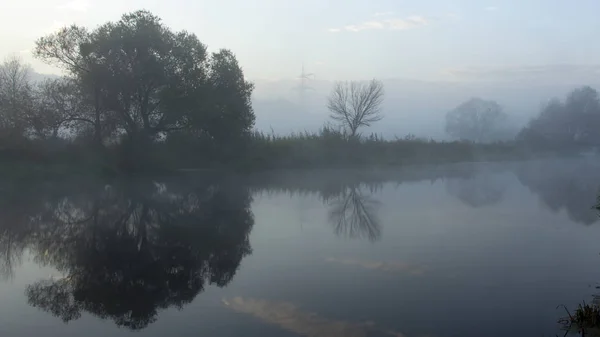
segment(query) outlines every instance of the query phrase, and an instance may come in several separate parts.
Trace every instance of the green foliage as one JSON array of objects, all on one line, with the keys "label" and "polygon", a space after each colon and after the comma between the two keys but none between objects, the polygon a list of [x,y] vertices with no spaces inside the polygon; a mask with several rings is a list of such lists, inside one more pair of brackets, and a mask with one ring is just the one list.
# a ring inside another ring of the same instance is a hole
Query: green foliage
[{"label": "green foliage", "polygon": [[233,53],[225,48],[211,55],[195,35],[185,31],[175,32],[164,25],[159,18],[146,11],[137,11],[123,15],[119,21],[106,23],[91,31],[81,27],[70,26],[37,41],[35,55],[46,62],[58,65],[67,71],[68,76],[60,81],[48,82],[41,86],[38,95],[43,118],[37,118],[31,126],[38,136],[58,136],[58,129],[67,129],[73,138],[92,142],[92,151],[101,152],[113,147],[118,157],[116,161],[118,167],[126,169],[141,169],[146,165],[153,167],[158,161],[154,153],[172,138],[185,138],[191,143],[186,148],[194,148],[199,143],[209,143],[212,148],[221,147],[230,158],[250,132],[255,119],[251,104],[252,83],[247,81]]},{"label": "green foliage", "polygon": [[494,139],[494,133],[497,133],[501,127],[502,122],[506,122],[507,116],[502,110],[502,107],[494,101],[487,101],[480,98],[472,98],[447,113],[445,129],[448,134],[457,139],[479,142],[487,142]]},{"label": "green foliage", "polygon": [[[472,141],[439,142],[408,136],[403,139],[386,140],[375,134],[365,137],[359,131],[382,119],[383,83],[374,80],[367,84],[357,82],[337,83],[327,102],[332,117],[342,131],[327,126],[315,133],[305,132],[282,136],[251,131],[256,120],[250,99],[255,85],[246,80],[234,53],[224,48],[211,54],[194,34],[184,31],[174,32],[152,13],[143,10],[125,14],[117,22],[107,22],[91,30],[73,25],[37,40],[34,56],[46,62],[61,67],[66,73],[65,77],[33,85],[28,78],[29,67],[16,60],[9,60],[0,67],[0,158],[16,167],[35,167],[48,166],[69,171],[73,168],[104,173],[207,168],[211,169],[254,170],[278,168],[323,168],[388,166],[519,159],[529,155],[538,143],[549,144],[549,150],[574,142],[596,145],[600,142],[594,131],[600,124],[600,107],[596,90],[586,87],[572,92],[565,101],[549,106],[522,132],[519,142],[472,143],[483,139],[503,116],[499,104],[473,99],[456,109],[457,115],[450,119],[461,132],[455,136]],[[471,136],[462,136],[465,127]]]},{"label": "green foliage", "polygon": [[596,90],[585,85],[570,92],[564,101],[554,99],[544,106],[537,117],[531,120],[527,126],[519,133],[517,139],[529,147],[539,150],[550,149],[567,152],[578,150],[600,145],[600,138],[597,131],[600,126],[600,98]]},{"label": "green foliage", "polygon": [[565,330],[579,333],[583,336],[600,336],[600,307],[596,304],[588,304],[583,301],[583,304],[579,304],[573,315],[565,306],[563,306],[568,316],[560,319],[559,322]]},{"label": "green foliage", "polygon": [[501,160],[520,159],[524,155],[511,143],[479,144],[467,142],[438,142],[431,140],[418,139],[412,135],[402,139],[386,140],[376,134],[372,134],[364,139],[348,138],[342,133],[328,127],[324,127],[317,133],[311,133],[307,132],[281,136],[256,132],[249,143],[244,160],[248,168],[322,168],[409,165],[422,164],[435,164],[470,161]]}]

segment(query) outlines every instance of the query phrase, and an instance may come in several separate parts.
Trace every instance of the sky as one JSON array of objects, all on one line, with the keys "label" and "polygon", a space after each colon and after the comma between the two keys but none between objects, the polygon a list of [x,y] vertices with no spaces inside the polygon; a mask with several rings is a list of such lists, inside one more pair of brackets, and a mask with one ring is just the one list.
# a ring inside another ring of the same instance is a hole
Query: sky
[{"label": "sky", "polygon": [[164,23],[176,30],[186,30],[194,33],[212,50],[227,48],[233,50],[249,79],[273,80],[298,77],[303,64],[317,79],[340,80],[379,78],[400,78],[433,81],[465,81],[484,78],[495,79],[531,74],[548,74],[550,80],[560,81],[564,73],[600,74],[600,45],[597,41],[600,22],[597,18],[600,8],[598,0],[365,0],[142,0],[0,0],[0,58],[16,54],[33,66],[37,72],[56,73],[55,69],[32,58],[31,53],[35,39],[71,23],[93,28],[107,21],[116,21],[123,13],[145,8],[163,19]]}]

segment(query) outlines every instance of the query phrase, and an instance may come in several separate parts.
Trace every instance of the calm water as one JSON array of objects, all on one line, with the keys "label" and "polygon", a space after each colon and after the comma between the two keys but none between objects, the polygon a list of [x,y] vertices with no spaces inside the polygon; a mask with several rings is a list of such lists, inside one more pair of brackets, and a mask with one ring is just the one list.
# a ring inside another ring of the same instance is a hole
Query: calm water
[{"label": "calm water", "polygon": [[87,181],[48,182],[43,184],[3,184],[0,194],[0,336],[178,336],[309,336],[313,337],[364,336],[553,336],[560,332],[556,320],[565,314],[556,305],[574,306],[584,300],[591,301],[600,280],[600,225],[597,212],[593,209],[600,184],[600,161],[573,160],[501,164],[474,164],[404,170],[281,172],[249,178],[197,176],[106,184]]}]

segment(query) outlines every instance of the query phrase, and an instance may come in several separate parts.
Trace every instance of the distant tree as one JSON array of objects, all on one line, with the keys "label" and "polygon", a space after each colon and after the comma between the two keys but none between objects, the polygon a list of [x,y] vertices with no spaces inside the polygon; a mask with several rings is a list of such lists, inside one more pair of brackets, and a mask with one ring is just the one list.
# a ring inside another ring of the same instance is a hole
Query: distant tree
[{"label": "distant tree", "polygon": [[1,138],[5,140],[9,139],[14,140],[23,137],[27,130],[28,120],[32,110],[31,102],[33,95],[33,90],[29,78],[31,70],[30,66],[25,64],[19,59],[15,57],[6,59],[0,66],[0,128]]},{"label": "distant tree", "polygon": [[129,140],[137,144],[151,142],[172,132],[183,131],[204,135],[213,140],[249,132],[254,122],[254,116],[250,103],[253,85],[246,81],[234,55],[229,50],[222,50],[210,56],[205,47],[195,35],[184,31],[174,32],[163,24],[159,18],[146,11],[137,11],[123,15],[119,21],[106,23],[91,32],[76,26],[64,28],[58,32],[38,40],[35,53],[39,58],[65,68],[80,87],[90,113],[86,118],[93,122],[95,138],[99,141],[106,121],[114,121],[117,132],[126,134]]},{"label": "distant tree", "polygon": [[367,83],[354,81],[350,82],[336,82],[329,97],[327,106],[330,112],[330,117],[339,124],[347,133],[350,138],[359,137],[358,130],[361,126],[369,126],[373,123],[379,121],[383,118],[381,108],[384,96],[384,91],[383,82],[374,79]]},{"label": "distant tree", "polygon": [[547,104],[543,106],[538,116],[530,121],[528,125],[520,132],[519,139],[532,145],[539,146],[554,147],[580,145],[596,145],[600,144],[600,138],[597,131],[600,127],[600,99],[597,91],[589,86],[584,86],[571,91],[564,102],[557,99],[553,99]]},{"label": "distant tree", "polygon": [[565,111],[570,118],[567,118],[570,131],[575,141],[589,144],[598,141],[598,129],[600,126],[600,102],[598,92],[589,86],[585,86],[572,90],[567,97],[565,104]]},{"label": "distant tree", "polygon": [[506,184],[501,180],[499,176],[490,172],[477,170],[474,172],[465,172],[469,175],[466,177],[460,177],[446,180],[446,189],[449,194],[459,199],[464,204],[470,207],[476,208],[493,205],[502,201],[506,191]]},{"label": "distant tree", "polygon": [[503,111],[500,105],[494,101],[489,101],[478,98],[471,98],[446,114],[446,124],[445,129],[448,134],[458,139],[479,142],[483,142],[491,140],[492,133],[497,130],[501,122],[506,120],[507,116]]}]

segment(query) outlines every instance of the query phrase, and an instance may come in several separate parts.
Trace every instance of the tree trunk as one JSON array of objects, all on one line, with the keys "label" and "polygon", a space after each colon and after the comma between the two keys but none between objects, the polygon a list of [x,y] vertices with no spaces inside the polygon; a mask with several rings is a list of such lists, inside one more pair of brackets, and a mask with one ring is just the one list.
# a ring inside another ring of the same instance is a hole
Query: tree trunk
[{"label": "tree trunk", "polygon": [[98,149],[102,148],[101,124],[100,113],[101,115],[100,106],[100,99],[99,90],[97,86],[95,88],[94,102],[95,106],[94,135],[94,142],[96,146]]}]

